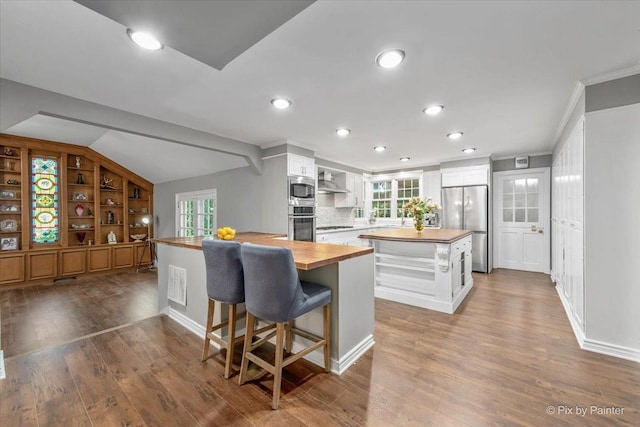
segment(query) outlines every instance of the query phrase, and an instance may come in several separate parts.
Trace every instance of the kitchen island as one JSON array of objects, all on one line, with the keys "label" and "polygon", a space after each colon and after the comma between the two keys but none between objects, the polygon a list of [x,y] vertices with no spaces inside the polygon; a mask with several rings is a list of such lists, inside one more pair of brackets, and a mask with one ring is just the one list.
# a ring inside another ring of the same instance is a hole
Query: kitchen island
[{"label": "kitchen island", "polygon": [[[325,285],[332,290],[331,313],[331,362],[332,372],[341,374],[374,344],[373,336],[374,324],[373,265],[373,248],[323,244],[287,240],[281,235],[249,232],[236,234],[235,240],[243,243],[247,242],[263,245],[285,247],[291,249],[300,279]],[[153,240],[157,245],[159,301],[160,309],[186,328],[203,337],[207,312],[206,273],[202,244],[203,237],[185,238],[158,238]],[[322,335],[322,309],[317,309],[294,321],[297,327]],[[304,357],[323,367],[323,355],[320,349]],[[294,336],[293,351],[297,350],[309,344],[302,337]],[[216,307],[214,322],[220,321],[220,313],[226,316],[227,310]],[[237,324],[238,334],[244,333],[244,319]],[[239,310],[245,310],[242,304]]]},{"label": "kitchen island", "polygon": [[472,247],[471,238],[472,232],[467,230],[427,229],[417,233],[413,228],[395,228],[361,233],[359,239],[368,239],[375,252],[375,273],[374,296],[416,306],[453,314],[473,286],[471,255]]}]

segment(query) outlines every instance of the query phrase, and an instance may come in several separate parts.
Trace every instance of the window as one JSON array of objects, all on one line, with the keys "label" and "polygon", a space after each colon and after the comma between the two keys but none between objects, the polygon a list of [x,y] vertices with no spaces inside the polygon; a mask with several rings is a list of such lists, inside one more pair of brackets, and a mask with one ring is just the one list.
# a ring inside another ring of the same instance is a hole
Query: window
[{"label": "window", "polygon": [[537,222],[539,217],[538,192],[538,178],[529,178],[525,179],[506,179],[503,184],[503,222]]},{"label": "window", "polygon": [[397,181],[397,190],[396,217],[402,217],[402,206],[408,202],[412,197],[418,197],[420,194],[419,178],[415,178],[413,179],[403,179]]},{"label": "window", "polygon": [[422,171],[410,173],[400,173],[395,176],[386,175],[384,178],[380,176],[372,178],[371,184],[371,209],[377,218],[400,218],[402,215],[402,205],[406,203],[411,197],[417,197],[421,195],[422,178],[421,180]]},{"label": "window", "polygon": [[387,218],[391,217],[392,186],[392,181],[381,181],[379,182],[373,182],[372,205],[372,209],[375,213],[376,217],[383,218]]},{"label": "window", "polygon": [[31,195],[32,217],[32,241],[37,244],[49,244],[58,242],[59,234],[59,202],[58,179],[58,162],[56,158],[45,156],[35,156],[31,158],[31,184],[32,188]]},{"label": "window", "polygon": [[176,194],[177,209],[176,212],[176,230],[179,237],[183,237],[206,236],[215,234],[217,221],[216,212],[216,189]]}]

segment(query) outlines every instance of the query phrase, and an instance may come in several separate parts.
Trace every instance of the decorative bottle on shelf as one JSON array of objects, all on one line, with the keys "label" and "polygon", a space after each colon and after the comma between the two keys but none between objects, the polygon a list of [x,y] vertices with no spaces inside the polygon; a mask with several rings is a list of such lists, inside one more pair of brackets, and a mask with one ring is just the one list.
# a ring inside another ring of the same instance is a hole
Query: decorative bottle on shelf
[{"label": "decorative bottle on shelf", "polygon": [[133,193],[133,198],[135,199],[139,199],[140,197],[140,188],[136,187],[135,186]]},{"label": "decorative bottle on shelf", "polygon": [[85,184],[83,175],[82,173],[78,173],[77,180],[77,184],[83,185]]},{"label": "decorative bottle on shelf", "polygon": [[116,244],[117,242],[117,238],[114,232],[112,231],[108,233],[107,238],[108,244]]},{"label": "decorative bottle on shelf", "polygon": [[75,159],[76,163],[76,168],[78,168],[79,169],[81,165],[80,161],[80,157],[77,156]]},{"label": "decorative bottle on shelf", "polygon": [[113,211],[108,211],[107,214],[107,224],[115,224],[115,216]]},{"label": "decorative bottle on shelf", "polygon": [[83,205],[79,204],[75,206],[75,212],[77,216],[82,216],[84,212],[84,208]]}]

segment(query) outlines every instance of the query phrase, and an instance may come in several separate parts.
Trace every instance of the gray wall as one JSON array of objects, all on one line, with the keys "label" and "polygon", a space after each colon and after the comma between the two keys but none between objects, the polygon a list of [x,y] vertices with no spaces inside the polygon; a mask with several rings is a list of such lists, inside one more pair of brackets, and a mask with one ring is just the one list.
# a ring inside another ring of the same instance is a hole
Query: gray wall
[{"label": "gray wall", "polygon": [[176,206],[175,197],[177,193],[217,188],[217,212],[218,226],[230,226],[239,231],[260,231],[260,224],[263,213],[263,205],[261,188],[263,177],[253,173],[249,167],[240,168],[192,178],[158,184],[154,186],[155,237],[176,237],[175,224],[175,214]]},{"label": "gray wall", "polygon": [[440,169],[453,168],[471,166],[484,165],[491,164],[491,160],[490,157],[479,157],[477,158],[473,158],[469,159],[459,160],[443,162],[440,165]]},{"label": "gray wall", "polygon": [[[530,156],[529,161],[529,168],[551,167],[552,163],[552,155],[551,154],[545,155]],[[496,160],[492,161],[493,168],[493,172],[516,170],[515,167],[515,157],[511,157],[513,158]]]},{"label": "gray wall", "polygon": [[638,99],[640,99],[640,74],[630,76],[585,87],[586,89],[586,112],[590,112],[638,103]]}]

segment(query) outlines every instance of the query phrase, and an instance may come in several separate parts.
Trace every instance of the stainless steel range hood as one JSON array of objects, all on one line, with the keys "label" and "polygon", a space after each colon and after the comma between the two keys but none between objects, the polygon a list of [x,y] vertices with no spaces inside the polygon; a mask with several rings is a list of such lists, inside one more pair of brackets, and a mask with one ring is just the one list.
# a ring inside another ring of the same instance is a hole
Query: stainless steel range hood
[{"label": "stainless steel range hood", "polygon": [[333,179],[331,172],[325,171],[321,171],[318,175],[318,193],[348,193],[349,191],[345,189],[340,187]]}]

